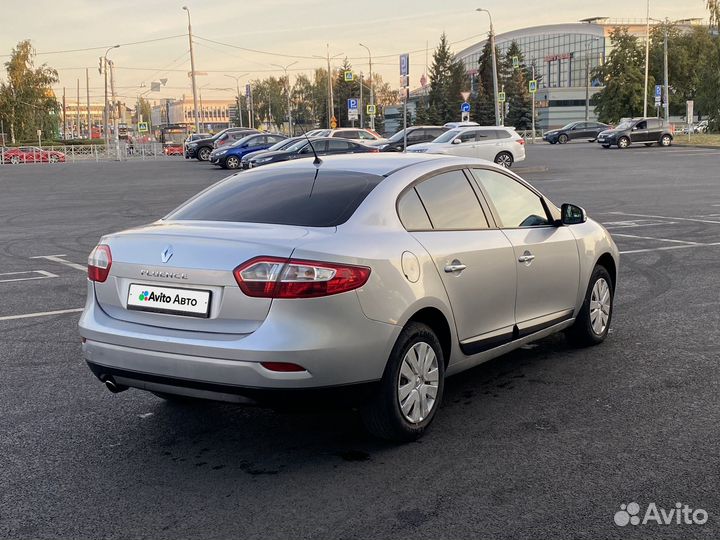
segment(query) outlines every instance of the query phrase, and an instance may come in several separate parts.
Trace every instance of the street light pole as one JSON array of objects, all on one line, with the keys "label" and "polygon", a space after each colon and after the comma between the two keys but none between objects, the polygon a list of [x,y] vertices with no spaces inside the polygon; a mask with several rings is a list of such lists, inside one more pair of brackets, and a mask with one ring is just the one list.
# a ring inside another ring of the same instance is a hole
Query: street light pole
[{"label": "street light pole", "polygon": [[106,151],[109,144],[109,139],[108,114],[108,74],[107,76],[108,59],[107,57],[109,52],[113,49],[121,47],[119,45],[115,45],[107,49],[104,55],[103,72],[104,70],[104,100],[103,123],[104,136]]},{"label": "street light pole", "polygon": [[290,80],[288,70],[290,67],[298,63],[297,61],[291,63],[286,66],[282,66],[277,64],[270,64],[273,66],[278,67],[284,71],[287,81],[287,87],[288,109],[288,134],[291,138],[293,135],[292,121],[291,104],[291,91]]},{"label": "street light pole", "polygon": [[649,56],[650,34],[650,0],[647,0],[646,29],[645,63],[644,84],[644,102],[643,117],[647,117],[648,98],[648,89],[649,67]]},{"label": "street light pole", "polygon": [[[670,21],[666,18],[664,32],[664,90],[665,92],[664,117],[666,124],[669,123],[669,87],[668,64],[668,26]],[[692,119],[687,119],[688,123],[692,123]]]},{"label": "street light pole", "polygon": [[[236,82],[236,93],[237,97],[236,98],[238,110],[238,115],[240,122],[240,126],[238,127],[243,127],[243,118],[241,106],[240,92],[239,87],[239,79],[249,74],[246,73],[239,76],[235,76],[227,74],[224,76],[234,79]],[[249,111],[249,104],[248,109]]]},{"label": "street light pole", "polygon": [[[368,51],[369,62],[370,92],[370,105],[374,107],[374,80],[372,68],[372,57],[370,49],[365,44],[359,43],[360,46],[364,48]],[[370,129],[374,131],[375,129],[375,115],[370,115]]]},{"label": "street light pole", "polygon": [[198,101],[196,81],[196,71],[195,66],[192,33],[190,13],[189,9],[186,5],[181,8],[187,12],[188,22],[188,31],[191,66],[191,72],[193,96],[193,105],[196,133],[200,132],[198,112]]},{"label": "street light pole", "polygon": [[328,93],[328,112],[327,125],[328,129],[332,129],[331,122],[334,115],[334,102],[333,97],[332,76],[331,72],[330,61],[340,56],[345,53],[337,54],[330,58],[329,48],[329,44],[327,44],[327,52],[326,57],[316,56],[318,55],[313,55],[314,58],[325,59],[327,60]]},{"label": "street light pole", "polygon": [[489,10],[482,8],[477,8],[476,11],[481,12],[485,12],[488,14],[490,22],[490,38],[492,59],[493,79],[493,85],[495,108],[495,116],[496,126],[501,126],[500,108],[498,98],[498,77],[497,68],[496,51],[495,36],[491,13]]}]

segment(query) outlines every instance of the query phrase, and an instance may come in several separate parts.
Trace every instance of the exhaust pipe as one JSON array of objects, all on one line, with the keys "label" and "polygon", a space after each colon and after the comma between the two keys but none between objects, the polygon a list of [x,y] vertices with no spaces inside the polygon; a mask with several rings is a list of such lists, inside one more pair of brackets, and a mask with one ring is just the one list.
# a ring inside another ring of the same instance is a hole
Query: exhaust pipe
[{"label": "exhaust pipe", "polygon": [[128,389],[128,387],[123,385],[118,384],[114,381],[112,377],[107,377],[104,381],[105,386],[111,393],[116,394],[124,391]]}]

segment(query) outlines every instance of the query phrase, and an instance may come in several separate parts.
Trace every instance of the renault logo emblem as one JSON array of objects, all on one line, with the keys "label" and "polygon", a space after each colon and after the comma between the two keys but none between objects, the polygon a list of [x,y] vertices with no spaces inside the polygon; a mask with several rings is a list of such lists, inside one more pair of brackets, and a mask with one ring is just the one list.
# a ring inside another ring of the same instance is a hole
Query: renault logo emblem
[{"label": "renault logo emblem", "polygon": [[162,251],[161,255],[161,259],[162,263],[166,263],[170,260],[174,253],[173,249],[171,245],[169,245]]}]

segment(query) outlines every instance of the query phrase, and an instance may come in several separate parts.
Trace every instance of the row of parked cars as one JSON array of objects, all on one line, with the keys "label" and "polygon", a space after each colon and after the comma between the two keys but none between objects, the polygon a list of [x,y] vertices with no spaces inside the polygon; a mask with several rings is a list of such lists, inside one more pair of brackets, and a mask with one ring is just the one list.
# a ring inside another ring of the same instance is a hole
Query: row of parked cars
[{"label": "row of parked cars", "polygon": [[525,159],[524,139],[512,128],[501,126],[481,126],[472,122],[458,123],[435,126],[413,126],[399,132],[389,138],[383,138],[372,130],[349,128],[312,130],[300,136],[290,137],[273,133],[262,133],[248,128],[229,128],[213,136],[193,134],[186,139],[184,154],[187,159],[194,158],[228,169],[247,169],[271,163],[318,155],[390,152],[402,152],[407,145],[407,152],[420,153],[433,153],[482,158],[509,168],[514,163]]},{"label": "row of parked cars", "polygon": [[51,150],[46,150],[39,147],[31,146],[17,147],[8,148],[0,147],[0,162],[6,164],[39,163],[61,163],[66,161],[66,155],[62,152]]}]

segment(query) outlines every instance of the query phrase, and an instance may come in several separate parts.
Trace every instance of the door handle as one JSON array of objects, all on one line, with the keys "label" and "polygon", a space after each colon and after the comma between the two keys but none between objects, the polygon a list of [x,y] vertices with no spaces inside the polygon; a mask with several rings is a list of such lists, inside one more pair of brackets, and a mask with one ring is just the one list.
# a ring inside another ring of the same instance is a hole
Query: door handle
[{"label": "door handle", "polygon": [[455,259],[449,264],[444,267],[444,271],[447,273],[451,273],[460,272],[466,269],[467,267],[466,265],[462,264],[459,260]]},{"label": "door handle", "polygon": [[530,253],[529,251],[525,251],[523,255],[518,258],[518,262],[523,263],[529,264],[530,263],[535,259],[535,256]]}]

